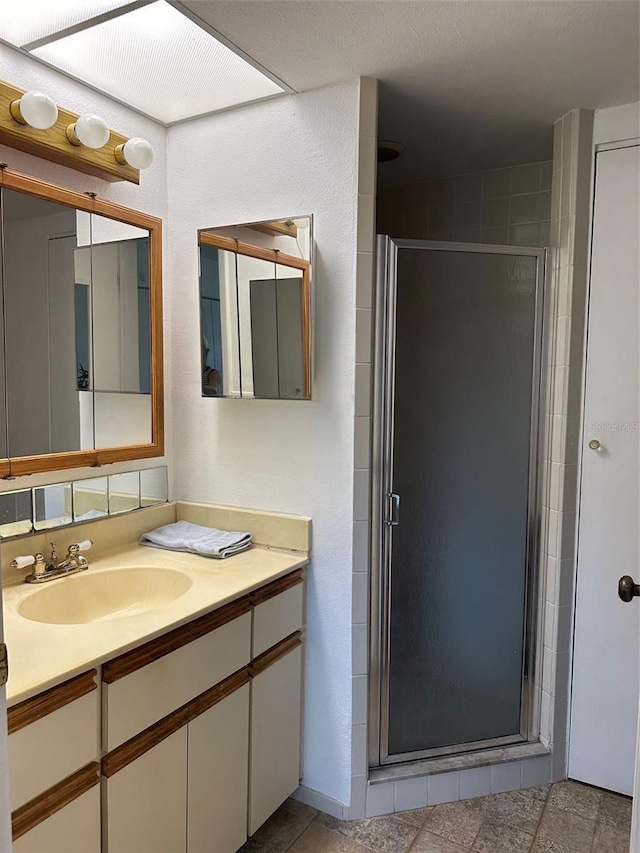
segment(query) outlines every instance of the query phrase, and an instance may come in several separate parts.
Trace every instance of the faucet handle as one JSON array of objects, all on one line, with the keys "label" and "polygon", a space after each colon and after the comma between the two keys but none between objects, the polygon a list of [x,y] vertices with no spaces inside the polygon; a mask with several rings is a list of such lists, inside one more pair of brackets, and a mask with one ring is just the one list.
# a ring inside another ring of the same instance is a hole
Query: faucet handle
[{"label": "faucet handle", "polygon": [[84,539],[77,543],[73,544],[69,546],[69,554],[77,554],[78,552],[87,551],[92,547],[93,541],[89,539]]},{"label": "faucet handle", "polygon": [[34,572],[28,576],[27,580],[31,578],[35,579],[39,579],[45,575],[47,571],[47,565],[43,556],[40,552],[33,555],[17,556],[10,564],[11,567],[21,569],[33,565],[35,566]]},{"label": "faucet handle", "polygon": [[36,555],[26,555],[22,556],[17,556],[10,564],[11,568],[22,569],[32,565],[36,562]]}]

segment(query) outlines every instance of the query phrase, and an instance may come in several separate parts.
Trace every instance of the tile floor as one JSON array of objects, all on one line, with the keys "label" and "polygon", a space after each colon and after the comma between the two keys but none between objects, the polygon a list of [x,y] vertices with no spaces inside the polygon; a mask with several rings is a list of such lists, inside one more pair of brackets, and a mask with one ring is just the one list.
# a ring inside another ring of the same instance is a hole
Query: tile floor
[{"label": "tile floor", "polygon": [[341,821],[289,799],[241,849],[242,853],[369,853],[494,853],[629,853],[632,800],[575,782],[567,781],[548,786],[522,790],[352,822]]}]

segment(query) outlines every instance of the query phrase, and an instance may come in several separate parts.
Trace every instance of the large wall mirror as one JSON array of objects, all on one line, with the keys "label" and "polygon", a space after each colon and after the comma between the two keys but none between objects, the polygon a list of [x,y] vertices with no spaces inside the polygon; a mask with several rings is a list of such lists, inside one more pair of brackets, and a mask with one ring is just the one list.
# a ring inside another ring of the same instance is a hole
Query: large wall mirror
[{"label": "large wall mirror", "polygon": [[0,475],[6,476],[162,455],[163,449],[161,279],[161,222],[155,218],[4,170],[0,172],[0,209],[1,259],[0,374],[4,414],[0,428]]},{"label": "large wall mirror", "polygon": [[199,234],[202,396],[306,400],[311,399],[311,290],[312,218],[307,216],[289,219],[201,230]]}]

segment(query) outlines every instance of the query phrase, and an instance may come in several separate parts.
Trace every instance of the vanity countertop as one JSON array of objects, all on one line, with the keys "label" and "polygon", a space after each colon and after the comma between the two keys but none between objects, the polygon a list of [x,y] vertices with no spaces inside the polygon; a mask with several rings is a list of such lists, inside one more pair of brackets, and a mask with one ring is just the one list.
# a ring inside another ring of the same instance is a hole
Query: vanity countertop
[{"label": "vanity countertop", "polygon": [[[308,563],[307,553],[273,549],[254,545],[250,550],[223,560],[135,545],[130,545],[114,550],[91,563],[87,571],[38,585],[13,583],[4,587],[4,631],[9,653],[9,680],[7,686],[7,703],[11,706],[127,651],[236,599]],[[31,620],[19,614],[19,607],[35,591],[61,584],[73,594],[72,586],[91,574],[125,568],[176,569],[188,576],[191,582],[189,589],[168,604],[143,612],[79,624],[53,624]]]}]

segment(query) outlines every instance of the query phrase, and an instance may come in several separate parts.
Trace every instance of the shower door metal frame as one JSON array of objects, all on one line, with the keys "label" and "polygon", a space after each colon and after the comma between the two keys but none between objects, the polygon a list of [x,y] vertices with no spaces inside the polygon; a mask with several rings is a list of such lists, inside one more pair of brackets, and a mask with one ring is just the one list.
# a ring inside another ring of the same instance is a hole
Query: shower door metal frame
[{"label": "shower door metal frame", "polygon": [[[543,355],[545,304],[546,249],[469,243],[395,239],[378,234],[376,261],[375,343],[374,349],[373,388],[371,570],[369,698],[369,767],[376,767],[518,744],[537,740],[533,684],[536,649],[536,613],[540,533],[540,501],[542,460],[539,451],[542,445],[543,421],[540,410],[544,366]],[[391,519],[388,514],[389,497],[393,490],[393,470],[397,279],[397,257],[399,249],[417,249],[536,257],[537,261],[534,328],[527,530],[520,733],[516,735],[391,755],[388,742],[389,720],[391,548]]]}]

